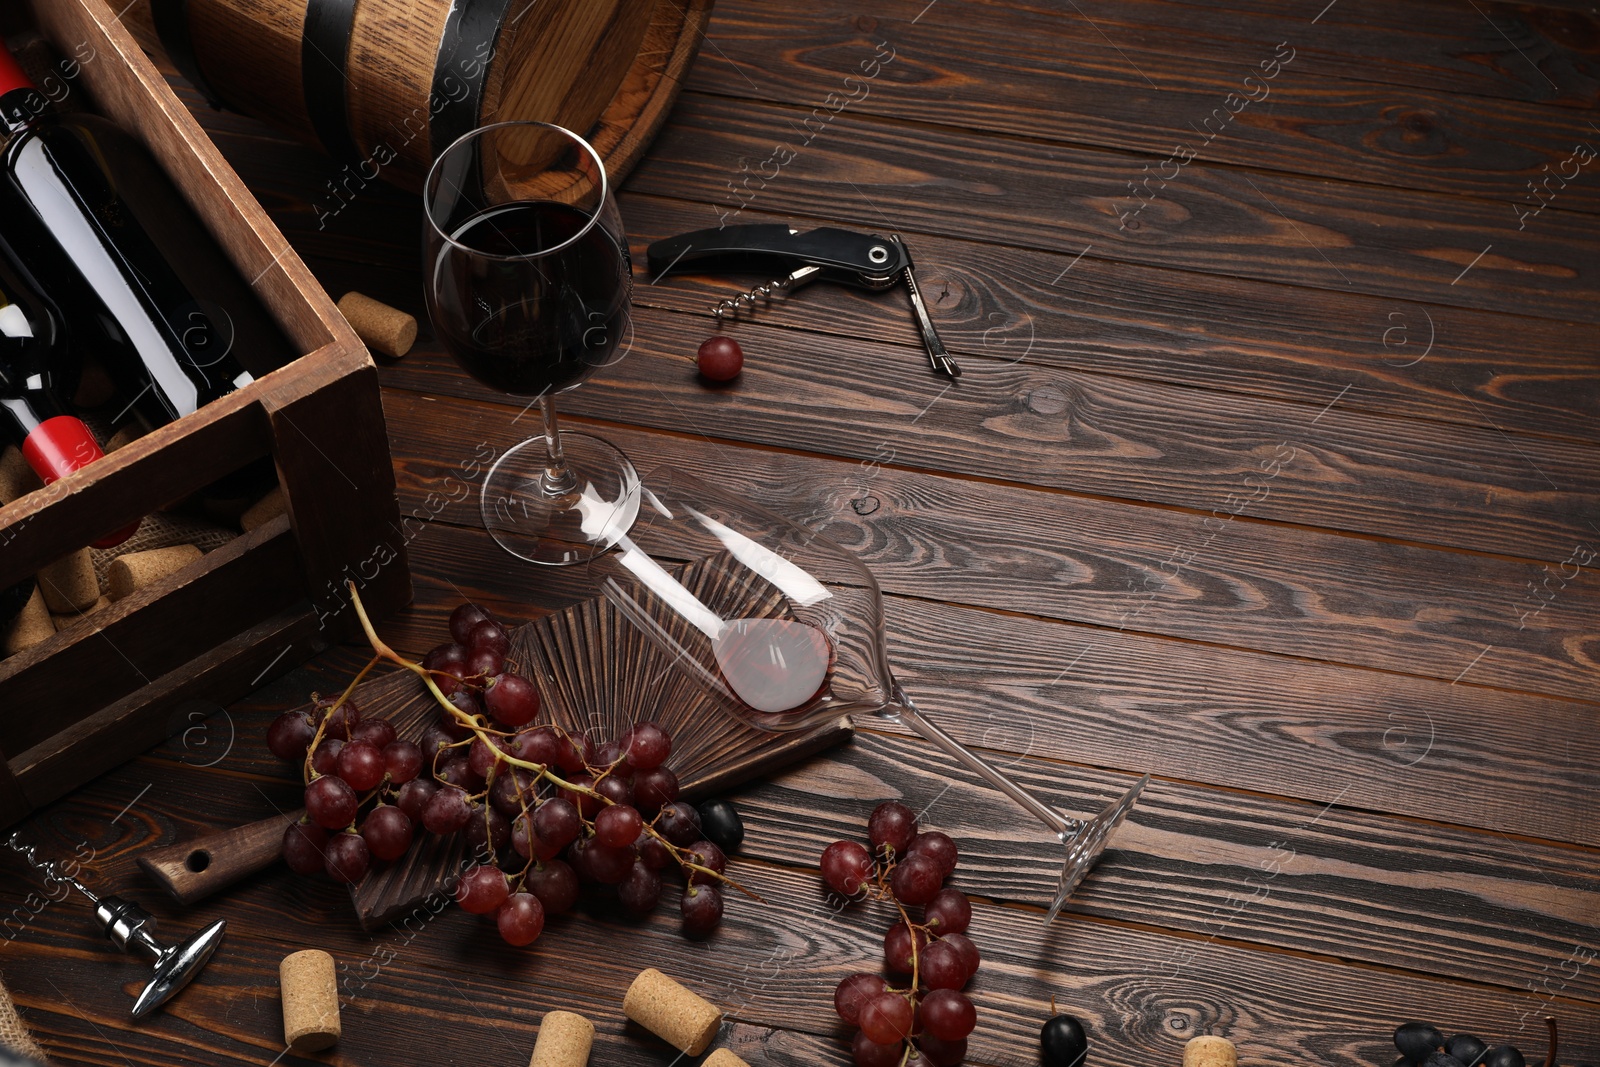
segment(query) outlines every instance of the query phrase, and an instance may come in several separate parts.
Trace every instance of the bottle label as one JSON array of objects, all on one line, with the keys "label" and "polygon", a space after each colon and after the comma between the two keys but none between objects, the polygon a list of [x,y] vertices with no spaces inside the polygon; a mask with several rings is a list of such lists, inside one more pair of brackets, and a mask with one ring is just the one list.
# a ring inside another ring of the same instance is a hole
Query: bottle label
[{"label": "bottle label", "polygon": [[57,416],[40,423],[25,439],[21,448],[24,458],[45,484],[49,484],[102,457],[103,453],[95,439],[82,421],[72,416]]}]

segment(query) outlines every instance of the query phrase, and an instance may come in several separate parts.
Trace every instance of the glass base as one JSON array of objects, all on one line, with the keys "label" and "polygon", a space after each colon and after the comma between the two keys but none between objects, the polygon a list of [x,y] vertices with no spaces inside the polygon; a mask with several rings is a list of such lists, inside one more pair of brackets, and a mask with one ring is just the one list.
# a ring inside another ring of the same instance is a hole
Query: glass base
[{"label": "glass base", "polygon": [[566,492],[553,491],[547,478],[546,441],[543,436],[527,439],[504,453],[487,474],[481,492],[481,509],[486,529],[508,553],[530,562],[553,566],[585,563],[614,545],[630,530],[639,509],[641,481],[635,468],[622,452],[599,437],[567,431],[559,435],[563,451],[577,488]]}]

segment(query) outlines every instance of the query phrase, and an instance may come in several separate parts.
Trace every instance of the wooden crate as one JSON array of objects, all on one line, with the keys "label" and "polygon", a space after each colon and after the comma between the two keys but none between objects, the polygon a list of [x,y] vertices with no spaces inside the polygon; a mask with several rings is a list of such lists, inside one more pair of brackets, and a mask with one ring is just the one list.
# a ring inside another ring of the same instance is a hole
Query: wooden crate
[{"label": "wooden crate", "polygon": [[189,567],[0,664],[0,826],[14,821],[191,723],[181,710],[200,701],[227,702],[330,642],[350,635],[354,621],[343,586],[346,576],[361,583],[363,599],[381,612],[409,601],[410,586],[375,366],[366,350],[287,242],[102,0],[33,0],[33,23],[77,68],[72,91],[87,93],[95,108],[141,139],[170,174],[299,352],[299,360],[47,487],[0,509],[0,589],[33,573],[42,565],[266,455],[273,457],[290,512],[204,556]]}]

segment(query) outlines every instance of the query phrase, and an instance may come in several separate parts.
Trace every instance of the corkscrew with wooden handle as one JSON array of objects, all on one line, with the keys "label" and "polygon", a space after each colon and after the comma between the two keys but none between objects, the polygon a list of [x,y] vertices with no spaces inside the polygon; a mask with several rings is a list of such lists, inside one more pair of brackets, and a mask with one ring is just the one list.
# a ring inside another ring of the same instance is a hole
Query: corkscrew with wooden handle
[{"label": "corkscrew with wooden handle", "polygon": [[782,224],[750,224],[698,230],[653,242],[647,249],[647,267],[656,278],[679,266],[715,271],[740,270],[784,272],[784,276],[716,304],[711,310],[719,317],[754,308],[757,298],[768,301],[818,279],[876,291],[904,283],[931,367],[937,373],[956,379],[962,373],[939,337],[918,287],[910,254],[899,235],[882,236],[826,226],[803,232]]}]

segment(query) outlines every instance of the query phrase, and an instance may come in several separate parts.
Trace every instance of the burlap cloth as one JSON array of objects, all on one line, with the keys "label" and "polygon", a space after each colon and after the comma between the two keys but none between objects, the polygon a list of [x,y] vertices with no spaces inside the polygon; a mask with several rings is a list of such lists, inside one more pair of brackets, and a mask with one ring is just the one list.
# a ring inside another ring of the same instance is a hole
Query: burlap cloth
[{"label": "burlap cloth", "polygon": [[0,982],[0,1044],[13,1053],[33,1059],[42,1064],[47,1064],[45,1053],[22,1023],[8,989]]}]

